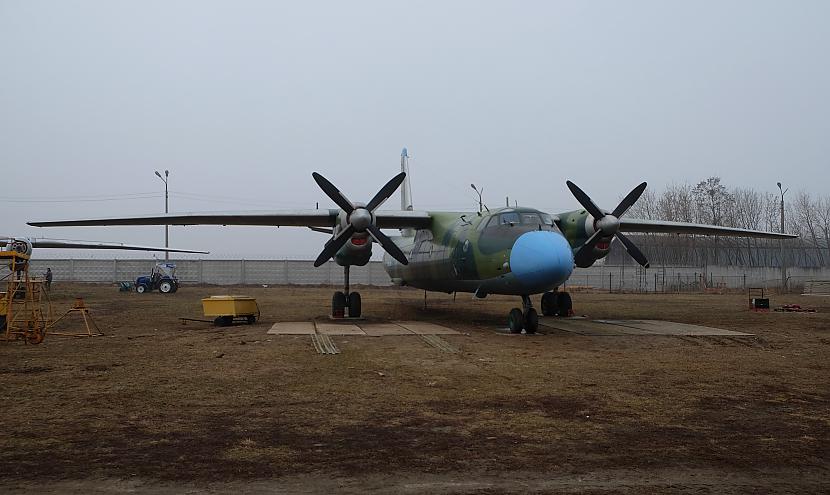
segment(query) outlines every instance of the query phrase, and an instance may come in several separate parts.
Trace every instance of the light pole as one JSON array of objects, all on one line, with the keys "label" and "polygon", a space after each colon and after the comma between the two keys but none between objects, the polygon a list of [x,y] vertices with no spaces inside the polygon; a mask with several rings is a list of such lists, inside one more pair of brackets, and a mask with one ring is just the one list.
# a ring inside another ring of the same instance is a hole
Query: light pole
[{"label": "light pole", "polygon": [[479,191],[474,184],[471,184],[471,188],[478,194],[479,200],[479,213],[483,212],[482,211],[482,196],[483,188]]},{"label": "light pole", "polygon": [[[784,196],[788,190],[788,188],[783,190],[781,182],[777,182],[777,186],[779,189],[781,197],[780,206],[781,233],[784,235],[785,231],[784,200]],[[784,244],[782,239],[780,242],[782,278],[782,292],[787,290],[787,282],[786,267],[784,255]]]},{"label": "light pole", "polygon": [[[168,214],[168,184],[169,170],[164,170],[164,177],[159,171],[155,171],[155,175],[159,177],[163,181],[165,185],[165,214]],[[169,248],[169,225],[165,225],[165,248]],[[168,261],[169,259],[169,252],[165,250],[165,260]]]}]

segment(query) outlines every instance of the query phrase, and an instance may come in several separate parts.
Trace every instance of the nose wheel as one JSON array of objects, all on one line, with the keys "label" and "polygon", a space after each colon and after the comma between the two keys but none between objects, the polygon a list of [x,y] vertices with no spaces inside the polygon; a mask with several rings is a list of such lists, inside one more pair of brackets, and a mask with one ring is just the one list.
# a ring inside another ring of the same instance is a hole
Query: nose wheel
[{"label": "nose wheel", "polygon": [[528,334],[534,334],[538,329],[538,314],[532,305],[532,301],[528,295],[522,295],[523,309],[513,308],[508,315],[508,321],[510,332],[516,334],[521,333],[522,329]]}]

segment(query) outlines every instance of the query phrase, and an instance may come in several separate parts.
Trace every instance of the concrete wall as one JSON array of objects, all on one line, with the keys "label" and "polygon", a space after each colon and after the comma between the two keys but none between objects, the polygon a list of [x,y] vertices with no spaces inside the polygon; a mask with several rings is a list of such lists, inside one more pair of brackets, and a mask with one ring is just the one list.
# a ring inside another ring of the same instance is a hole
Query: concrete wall
[{"label": "concrete wall", "polygon": [[[175,260],[177,267],[177,276],[183,283],[228,285],[237,284],[262,284],[343,285],[343,269],[331,261],[318,268],[314,268],[311,261],[281,260]],[[62,281],[91,282],[103,282],[134,281],[137,276],[149,274],[156,260],[114,260],[94,259],[88,260],[66,259],[32,260],[31,273],[39,275],[45,272],[47,267],[51,267],[55,283]],[[362,267],[352,267],[350,271],[350,280],[352,284],[384,286],[390,285],[390,281],[380,262],[372,262]]]},{"label": "concrete wall", "polygon": [[[775,267],[714,266],[705,267],[653,267],[647,270],[626,265],[596,266],[586,269],[577,269],[567,285],[584,286],[601,289],[636,291],[687,291],[700,290],[702,286],[733,288],[759,287],[776,288],[781,286],[781,270]],[[283,260],[176,260],[178,276],[183,283],[224,285],[247,284],[343,285],[343,269],[331,261],[318,268],[314,268],[311,261]],[[54,274],[55,284],[64,281],[91,282],[112,282],[133,280],[140,275],[148,275],[155,260],[52,259],[32,261],[32,274],[41,274],[50,266]],[[365,267],[351,267],[351,284],[389,286],[390,281],[380,262],[370,262]],[[830,268],[789,268],[787,272],[789,286],[794,289],[802,286],[806,280],[830,280]]]}]

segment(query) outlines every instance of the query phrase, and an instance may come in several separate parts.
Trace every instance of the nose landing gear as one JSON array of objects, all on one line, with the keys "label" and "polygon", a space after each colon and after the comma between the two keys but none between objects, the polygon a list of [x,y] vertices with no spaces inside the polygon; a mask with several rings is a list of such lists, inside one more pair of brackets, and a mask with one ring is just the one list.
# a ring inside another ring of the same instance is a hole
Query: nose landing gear
[{"label": "nose landing gear", "polygon": [[522,296],[523,309],[513,308],[509,314],[508,320],[510,332],[518,334],[524,329],[527,334],[532,334],[536,332],[538,328],[538,312],[533,308],[531,298],[527,295]]}]

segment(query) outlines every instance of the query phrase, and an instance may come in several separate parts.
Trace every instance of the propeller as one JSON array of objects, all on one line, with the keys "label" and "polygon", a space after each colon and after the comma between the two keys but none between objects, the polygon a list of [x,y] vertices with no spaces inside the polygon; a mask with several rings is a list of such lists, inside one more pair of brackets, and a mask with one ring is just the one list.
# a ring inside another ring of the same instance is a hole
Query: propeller
[{"label": "propeller", "polygon": [[319,173],[314,172],[312,175],[315,181],[327,196],[333,201],[346,213],[348,226],[327,242],[314,263],[315,268],[322,265],[338,252],[355,233],[368,232],[383,248],[389,254],[403,265],[407,265],[408,261],[405,255],[396,244],[375,225],[373,211],[389,198],[394,193],[404,180],[406,174],[401,172],[386,183],[365,206],[353,203],[335,186]]},{"label": "propeller", "polygon": [[615,209],[610,213],[603,212],[591,199],[587,194],[571,181],[566,181],[567,186],[578,201],[594,219],[595,232],[586,241],[576,254],[575,259],[577,266],[589,266],[594,260],[593,249],[601,238],[616,237],[621,241],[626,250],[632,258],[645,268],[649,268],[649,262],[643,254],[630,239],[619,231],[620,224],[619,220],[639,198],[647,187],[646,181],[640,184],[627,194]]}]

